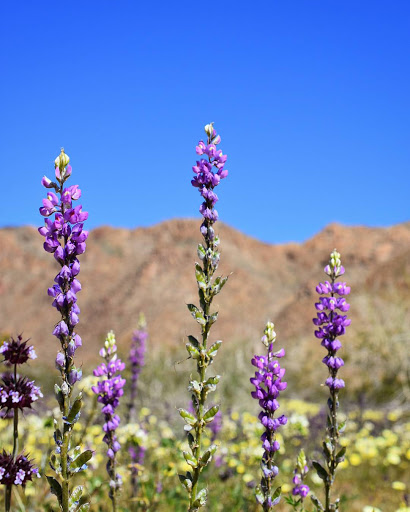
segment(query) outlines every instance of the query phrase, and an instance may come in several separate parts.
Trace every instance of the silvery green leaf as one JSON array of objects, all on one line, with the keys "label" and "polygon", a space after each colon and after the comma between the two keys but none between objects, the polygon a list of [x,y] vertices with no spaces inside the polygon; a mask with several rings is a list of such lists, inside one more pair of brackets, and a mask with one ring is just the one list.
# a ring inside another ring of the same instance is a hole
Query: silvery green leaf
[{"label": "silvery green leaf", "polygon": [[46,476],[47,479],[50,487],[51,493],[55,495],[58,499],[60,506],[62,506],[62,489],[61,485],[55,478],[50,476]]},{"label": "silvery green leaf", "polygon": [[206,411],[203,417],[203,419],[205,422],[206,423],[210,423],[219,410],[219,405],[215,405]]},{"label": "silvery green leaf", "polygon": [[195,272],[197,283],[199,287],[200,288],[204,290],[207,288],[207,284],[204,272],[203,271],[199,264],[196,264],[195,268]]},{"label": "silvery green leaf", "polygon": [[346,421],[341,422],[338,426],[338,431],[339,433],[343,433],[346,427]]},{"label": "silvery green leaf", "polygon": [[200,348],[200,346],[199,342],[194,336],[190,335],[188,337],[189,342],[196,348]]},{"label": "silvery green leaf", "polygon": [[222,340],[218,340],[210,346],[210,347],[207,351],[207,355],[212,359],[215,357],[218,351],[222,344]]},{"label": "silvery green leaf", "polygon": [[324,481],[326,482],[328,479],[328,474],[324,467],[318,462],[316,461],[312,461],[312,464],[316,471],[318,476]]},{"label": "silvery green leaf", "polygon": [[255,495],[257,502],[261,505],[263,505],[265,498],[261,488],[260,485],[257,485],[255,489]]},{"label": "silvery green leaf", "polygon": [[194,507],[201,507],[205,505],[207,500],[207,493],[206,489],[202,489],[197,495],[196,499],[193,504]]},{"label": "silvery green leaf", "polygon": [[190,356],[194,359],[198,359],[200,355],[200,352],[193,346],[189,343],[187,343],[186,346],[186,348]]},{"label": "silvery green leaf", "polygon": [[199,462],[202,467],[205,467],[211,460],[217,449],[217,445],[212,444],[202,455],[200,458]]},{"label": "silvery green leaf", "polygon": [[202,244],[198,244],[197,251],[198,257],[202,260],[204,260],[206,255],[206,251]]},{"label": "silvery green leaf", "polygon": [[67,417],[63,418],[66,423],[73,424],[77,421],[80,415],[80,411],[82,406],[82,393],[80,393],[76,398],[73,404],[70,409],[69,413]]},{"label": "silvery green leaf", "polygon": [[216,321],[218,317],[218,312],[216,312],[208,316],[208,321],[209,325],[211,325],[216,322]]},{"label": "silvery green leaf", "polygon": [[221,291],[223,287],[226,283],[228,279],[228,277],[226,277],[218,276],[215,280],[213,285],[212,287],[212,291],[214,295],[216,295]]},{"label": "silvery green leaf", "polygon": [[279,503],[279,502],[281,498],[281,487],[278,487],[275,491],[273,495],[272,496],[272,506],[274,506]]},{"label": "silvery green leaf", "polygon": [[93,455],[93,451],[91,450],[86,450],[77,457],[70,463],[70,471],[74,473],[76,473],[81,471],[87,469],[87,465],[86,463],[91,459]]},{"label": "silvery green leaf", "polygon": [[310,496],[312,503],[316,506],[318,510],[322,512],[324,511],[324,507],[318,498],[313,494],[310,495]]},{"label": "silvery green leaf", "polygon": [[183,451],[183,455],[185,459],[185,460],[191,467],[196,468],[198,465],[198,460],[191,454],[189,452]]},{"label": "silvery green leaf", "polygon": [[65,411],[64,410],[64,396],[60,387],[58,384],[55,384],[54,386],[54,390],[56,398],[58,402],[60,409],[61,412]]},{"label": "silvery green leaf", "polygon": [[346,447],[342,447],[338,453],[337,452],[336,459],[336,463],[338,464],[342,462],[343,462],[345,453],[346,453]]},{"label": "silvery green leaf", "polygon": [[195,305],[191,304],[187,304],[187,306],[193,317],[200,325],[205,325],[206,323],[205,319],[202,313]]},{"label": "silvery green leaf", "polygon": [[193,391],[198,394],[200,394],[202,389],[202,384],[195,380],[191,381],[190,382],[188,388],[189,391]]},{"label": "silvery green leaf", "polygon": [[193,415],[186,410],[181,408],[177,410],[178,411],[181,417],[185,420],[188,425],[193,426],[195,425],[197,420],[196,419]]}]

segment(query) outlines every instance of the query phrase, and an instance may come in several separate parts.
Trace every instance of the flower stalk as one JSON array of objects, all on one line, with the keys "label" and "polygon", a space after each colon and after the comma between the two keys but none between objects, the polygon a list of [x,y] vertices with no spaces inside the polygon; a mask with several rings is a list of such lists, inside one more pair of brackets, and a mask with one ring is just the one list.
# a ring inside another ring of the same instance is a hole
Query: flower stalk
[{"label": "flower stalk", "polygon": [[55,420],[55,431],[54,436],[56,447],[50,458],[50,465],[57,475],[57,479],[51,476],[47,477],[52,493],[57,496],[60,508],[64,512],[76,511],[81,512],[88,510],[89,505],[83,495],[82,485],[70,490],[70,481],[73,475],[86,469],[88,460],[92,457],[92,450],[81,451],[81,447],[70,448],[73,428],[80,416],[82,405],[82,394],[73,397],[74,384],[81,379],[82,371],[74,365],[74,353],[82,344],[81,338],[74,330],[79,321],[80,310],[77,304],[77,294],[81,289],[81,285],[77,277],[80,271],[79,255],[85,252],[88,232],[83,229],[83,223],[88,217],[88,213],[82,211],[82,205],[74,206],[73,202],[81,198],[81,191],[77,185],[66,187],[66,182],[73,172],[63,148],[60,154],[55,160],[55,182],[44,176],[41,183],[48,191],[39,213],[45,217],[45,225],[39,229],[39,233],[45,237],[44,247],[45,251],[53,254],[61,269],[54,280],[55,284],[48,289],[48,295],[54,298],[52,305],[60,312],[60,319],[52,333],[59,340],[61,349],[57,355],[56,364],[61,376],[61,385],[55,384],[55,393],[60,409],[62,417],[60,424]]},{"label": "flower stalk", "polygon": [[19,409],[31,408],[31,404],[43,396],[39,387],[35,386],[33,381],[30,381],[26,378],[18,376],[17,370],[17,366],[25,363],[30,359],[34,359],[37,357],[33,347],[27,345],[28,340],[22,342],[22,337],[20,334],[16,341],[12,338],[8,341],[4,342],[0,349],[0,353],[4,358],[5,365],[13,367],[13,372],[4,374],[0,382],[0,409],[6,409],[6,415],[12,410],[13,416],[13,447],[12,454],[7,454],[4,450],[2,456],[0,453],[0,483],[6,484],[5,497],[5,511],[9,512],[11,508],[12,485],[18,485],[25,486],[28,480],[32,480],[32,475],[38,474],[38,470],[24,454],[18,455],[19,437],[18,429],[19,417]]},{"label": "flower stalk", "polygon": [[103,357],[105,362],[100,364],[93,372],[95,377],[103,377],[96,386],[92,386],[92,390],[98,397],[98,402],[103,404],[102,411],[105,421],[103,428],[105,433],[103,440],[108,446],[107,454],[108,460],[106,468],[110,479],[109,485],[110,489],[109,496],[111,500],[113,512],[117,512],[117,496],[122,484],[121,476],[116,471],[117,464],[116,455],[121,447],[115,432],[120,423],[120,417],[114,412],[119,404],[119,399],[124,393],[123,388],[126,382],[119,373],[125,369],[125,365],[117,356],[117,348],[114,334],[111,330],[107,335],[104,346],[100,351],[100,356]]},{"label": "flower stalk", "polygon": [[320,296],[319,302],[315,304],[318,316],[312,321],[318,328],[315,332],[315,336],[322,340],[321,344],[329,352],[323,359],[323,363],[328,367],[329,375],[325,382],[330,394],[328,401],[329,414],[327,420],[327,435],[323,445],[323,453],[325,461],[325,468],[317,460],[312,463],[318,475],[324,482],[325,494],[325,506],[320,502],[316,496],[311,496],[312,501],[320,511],[329,512],[339,511],[339,498],[332,503],[331,493],[337,467],[344,459],[346,448],[340,446],[339,439],[345,428],[345,422],[338,423],[339,395],[339,390],[345,387],[345,382],[338,377],[338,370],[344,365],[344,361],[336,354],[342,346],[338,338],[345,334],[346,328],[352,321],[345,315],[340,314],[349,310],[350,306],[344,297],[350,293],[350,287],[344,282],[337,282],[338,278],[344,274],[345,270],[341,263],[340,254],[335,250],[331,253],[329,263],[324,270],[330,280],[319,284],[315,289]]},{"label": "flower stalk", "polygon": [[213,443],[202,453],[202,444],[205,427],[213,421],[219,410],[219,404],[206,409],[207,394],[215,390],[220,379],[219,375],[207,378],[206,373],[213,361],[222,343],[220,340],[209,345],[210,328],[217,321],[218,313],[211,310],[213,298],[219,293],[227,281],[228,277],[214,277],[220,258],[218,248],[220,240],[214,231],[214,224],[218,218],[218,212],[214,207],[219,198],[213,190],[229,173],[223,168],[228,157],[216,148],[221,139],[213,127],[213,122],[205,126],[207,143],[201,140],[196,148],[197,154],[202,157],[193,168],[195,175],[191,182],[194,187],[198,188],[203,200],[199,210],[203,217],[200,230],[205,242],[198,245],[197,253],[201,263],[196,263],[195,270],[199,299],[199,308],[192,303],[186,306],[201,328],[201,339],[199,340],[193,336],[188,336],[187,350],[190,358],[196,361],[198,380],[191,380],[188,387],[191,394],[193,413],[183,409],[178,410],[184,420],[190,452],[183,451],[184,459],[192,469],[179,477],[189,496],[188,512],[194,512],[205,506],[207,499],[207,491],[204,487],[199,491],[199,483],[201,472],[210,462],[217,448]]},{"label": "flower stalk", "polygon": [[255,386],[255,390],[251,394],[253,398],[257,399],[262,410],[258,417],[265,429],[261,437],[262,445],[264,452],[262,457],[261,466],[262,473],[261,482],[256,488],[255,496],[257,501],[261,506],[264,512],[269,512],[281,499],[281,487],[277,487],[273,492],[273,482],[279,471],[274,459],[276,452],[280,449],[280,445],[276,438],[276,430],[288,422],[285,414],[275,419],[274,414],[279,407],[278,397],[281,391],[286,389],[287,383],[282,380],[286,370],[281,367],[277,359],[285,356],[284,348],[274,353],[273,345],[276,340],[276,335],[273,322],[268,322],[261,340],[267,350],[267,355],[255,356],[252,360],[252,365],[256,367],[255,377],[250,379],[251,383]]}]

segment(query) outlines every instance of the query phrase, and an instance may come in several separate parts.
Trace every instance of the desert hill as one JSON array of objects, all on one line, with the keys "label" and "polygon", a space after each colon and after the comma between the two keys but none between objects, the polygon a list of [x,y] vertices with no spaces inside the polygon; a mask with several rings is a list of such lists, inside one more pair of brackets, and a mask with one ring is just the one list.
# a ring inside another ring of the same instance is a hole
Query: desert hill
[{"label": "desert hill", "polygon": [[[332,224],[303,244],[270,245],[256,240],[220,223],[218,229],[221,239],[221,274],[232,274],[224,290],[215,300],[215,309],[221,310],[219,318],[213,329],[213,336],[224,340],[232,348],[236,342],[252,351],[256,347],[267,318],[275,322],[280,342],[288,351],[290,367],[295,367],[311,355],[320,356],[322,350],[313,335],[312,319],[316,297],[315,287],[318,281],[325,279],[323,268],[333,247],[341,252],[346,271],[345,280],[352,286],[351,311],[353,323],[345,342],[351,347],[345,355],[357,366],[363,358],[363,345],[367,355],[375,351],[368,344],[380,345],[387,336],[395,336],[399,347],[405,347],[410,334],[410,223],[384,228],[350,227]],[[132,230],[101,227],[90,232],[86,254],[82,254],[80,280],[84,289],[79,293],[80,319],[78,330],[85,345],[78,352],[78,359],[84,362],[95,361],[98,356],[98,349],[107,331],[113,328],[121,346],[125,352],[140,311],[144,311],[149,325],[151,350],[159,351],[177,347],[184,354],[183,342],[186,335],[197,332],[195,323],[184,305],[198,301],[194,273],[197,243],[201,240],[198,220],[172,220],[151,227]],[[50,333],[59,316],[46,292],[59,268],[51,255],[42,249],[43,240],[34,227],[0,229],[0,334],[15,334],[22,332],[34,342],[41,364],[52,367],[58,343]],[[389,350],[383,349],[389,359]]]}]

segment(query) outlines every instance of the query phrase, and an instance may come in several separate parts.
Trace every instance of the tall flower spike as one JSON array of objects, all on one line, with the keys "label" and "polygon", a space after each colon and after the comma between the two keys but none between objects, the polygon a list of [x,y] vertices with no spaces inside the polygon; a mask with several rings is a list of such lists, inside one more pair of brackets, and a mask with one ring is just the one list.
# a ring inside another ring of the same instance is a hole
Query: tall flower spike
[{"label": "tall flower spike", "polygon": [[345,427],[345,423],[338,423],[337,415],[339,406],[339,390],[345,387],[345,382],[338,377],[338,370],[344,365],[344,361],[336,354],[342,345],[338,338],[344,334],[351,321],[346,315],[340,314],[348,311],[350,307],[345,298],[350,292],[350,287],[344,282],[336,282],[345,272],[340,255],[335,249],[331,254],[329,264],[323,269],[330,280],[319,284],[315,289],[320,296],[319,302],[315,304],[317,315],[313,322],[317,328],[314,335],[321,340],[321,344],[327,351],[327,355],[323,358],[323,362],[328,368],[329,375],[324,384],[329,388],[330,396],[328,400],[329,414],[327,422],[327,436],[323,446],[323,452],[326,468],[316,461],[312,461],[319,477],[323,480],[325,489],[325,505],[323,506],[316,496],[312,495],[311,498],[316,507],[321,511],[329,512],[338,510],[339,504],[338,498],[332,505],[330,496],[335,477],[336,468],[344,459],[346,447],[339,448],[339,438]]},{"label": "tall flower spike", "polygon": [[78,256],[85,252],[88,232],[83,229],[83,223],[88,217],[88,213],[82,211],[82,205],[74,206],[74,202],[82,196],[77,184],[66,187],[66,182],[72,171],[68,157],[62,148],[60,155],[55,159],[55,182],[46,177],[42,178],[42,184],[48,191],[39,212],[45,217],[45,225],[38,230],[45,239],[44,246],[45,251],[53,254],[61,268],[54,280],[55,284],[48,289],[48,295],[54,299],[52,304],[60,314],[60,319],[55,326],[53,334],[59,340],[61,349],[57,354],[56,365],[61,375],[61,385],[55,385],[55,392],[62,416],[62,426],[55,425],[56,450],[51,456],[53,461],[51,465],[61,477],[61,483],[54,477],[47,477],[53,493],[58,497],[60,509],[64,512],[68,512],[70,507],[70,495],[75,496],[77,500],[81,495],[81,486],[71,491],[69,485],[72,475],[86,468],[86,463],[92,455],[90,449],[80,454],[76,448],[71,456],[69,452],[72,430],[74,425],[79,419],[82,402],[81,394],[73,399],[73,389],[75,382],[81,379],[82,371],[74,366],[74,356],[76,349],[82,345],[81,338],[74,330],[79,321],[80,310],[77,304],[77,293],[82,289],[78,277],[80,266]]},{"label": "tall flower spike", "polygon": [[201,341],[190,335],[186,346],[189,356],[196,361],[198,380],[191,380],[188,389],[192,394],[192,403],[194,414],[184,409],[179,409],[179,413],[186,423],[185,428],[187,435],[190,452],[183,452],[184,458],[193,470],[179,477],[189,496],[189,512],[197,511],[206,504],[207,492],[205,488],[198,490],[199,477],[202,471],[210,462],[216,450],[216,445],[212,444],[202,452],[202,437],[206,426],[213,421],[219,409],[218,404],[205,410],[205,404],[208,393],[214,391],[220,379],[219,375],[206,379],[206,372],[223,342],[217,341],[208,347],[210,327],[217,320],[218,312],[211,312],[212,298],[220,292],[228,277],[214,277],[220,258],[218,250],[219,238],[215,233],[213,227],[218,218],[218,213],[214,207],[218,199],[214,189],[229,172],[223,168],[228,157],[216,148],[221,139],[213,127],[213,122],[204,127],[208,143],[201,140],[196,148],[197,155],[205,157],[197,161],[193,169],[195,175],[191,183],[198,189],[203,199],[200,209],[203,219],[200,230],[205,244],[198,244],[198,256],[202,264],[196,263],[195,269],[200,308],[190,303],[187,306],[194,319],[199,323],[201,331]]},{"label": "tall flower spike", "polygon": [[133,333],[131,346],[129,354],[129,359],[131,374],[131,378],[130,401],[126,418],[127,423],[135,419],[135,404],[137,393],[138,378],[145,361],[146,343],[148,336],[145,317],[143,313],[141,313],[139,319],[137,328]]},{"label": "tall flower spike", "polygon": [[119,404],[119,398],[123,395],[124,391],[125,379],[121,377],[120,372],[124,371],[125,365],[117,356],[117,348],[114,334],[111,330],[107,335],[104,347],[100,351],[100,356],[104,358],[105,362],[100,364],[93,372],[95,377],[103,377],[96,386],[92,386],[92,391],[98,395],[98,402],[103,404],[102,411],[105,421],[103,428],[105,433],[103,440],[108,446],[107,454],[108,458],[107,466],[107,472],[110,478],[110,491],[109,495],[112,502],[113,512],[117,511],[117,495],[122,483],[120,475],[116,473],[116,454],[121,447],[115,432],[120,423],[120,417],[114,412]]},{"label": "tall flower spike", "polygon": [[273,482],[279,471],[274,459],[275,453],[279,450],[280,445],[276,438],[276,430],[287,423],[287,419],[285,415],[274,418],[275,411],[279,408],[278,399],[280,392],[287,388],[287,383],[282,380],[286,370],[280,366],[278,359],[285,355],[284,349],[274,352],[273,345],[276,340],[276,335],[273,322],[268,322],[261,340],[267,351],[267,355],[255,355],[251,362],[257,369],[254,377],[249,380],[256,388],[251,394],[258,402],[262,410],[258,417],[265,429],[261,437],[263,452],[261,464],[262,474],[261,482],[256,489],[256,499],[262,507],[264,512],[270,511],[281,499],[281,490],[280,486],[273,492]]},{"label": "tall flower spike", "polygon": [[304,500],[310,492],[310,487],[304,484],[304,480],[309,470],[308,469],[306,457],[303,448],[298,455],[296,466],[293,473],[293,477],[292,481],[293,485],[292,494],[293,497],[286,498],[287,503],[290,504],[295,512],[304,512]]}]

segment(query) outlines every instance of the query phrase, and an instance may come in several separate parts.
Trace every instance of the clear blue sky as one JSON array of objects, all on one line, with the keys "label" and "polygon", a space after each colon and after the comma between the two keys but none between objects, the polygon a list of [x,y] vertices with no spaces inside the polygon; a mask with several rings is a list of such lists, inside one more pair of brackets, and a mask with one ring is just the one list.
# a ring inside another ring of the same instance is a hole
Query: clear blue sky
[{"label": "clear blue sky", "polygon": [[3,1],[0,8],[1,95],[0,124],[0,173],[2,184],[0,226],[43,223],[38,211],[43,195],[41,176],[53,174],[53,161],[62,145],[70,156],[73,169],[72,184],[78,183],[83,191],[82,205],[90,212],[88,228],[104,224],[127,227],[147,226],[174,217],[199,217],[200,195],[190,184],[197,140],[203,137],[203,126],[212,120],[222,137],[221,149],[228,154],[229,177],[218,187],[220,219],[254,237],[271,242],[302,241],[334,221],[350,225],[385,226],[409,220],[410,106],[410,4],[407,0],[390,2],[373,0],[240,1],[198,2],[89,0],[85,1]]}]

